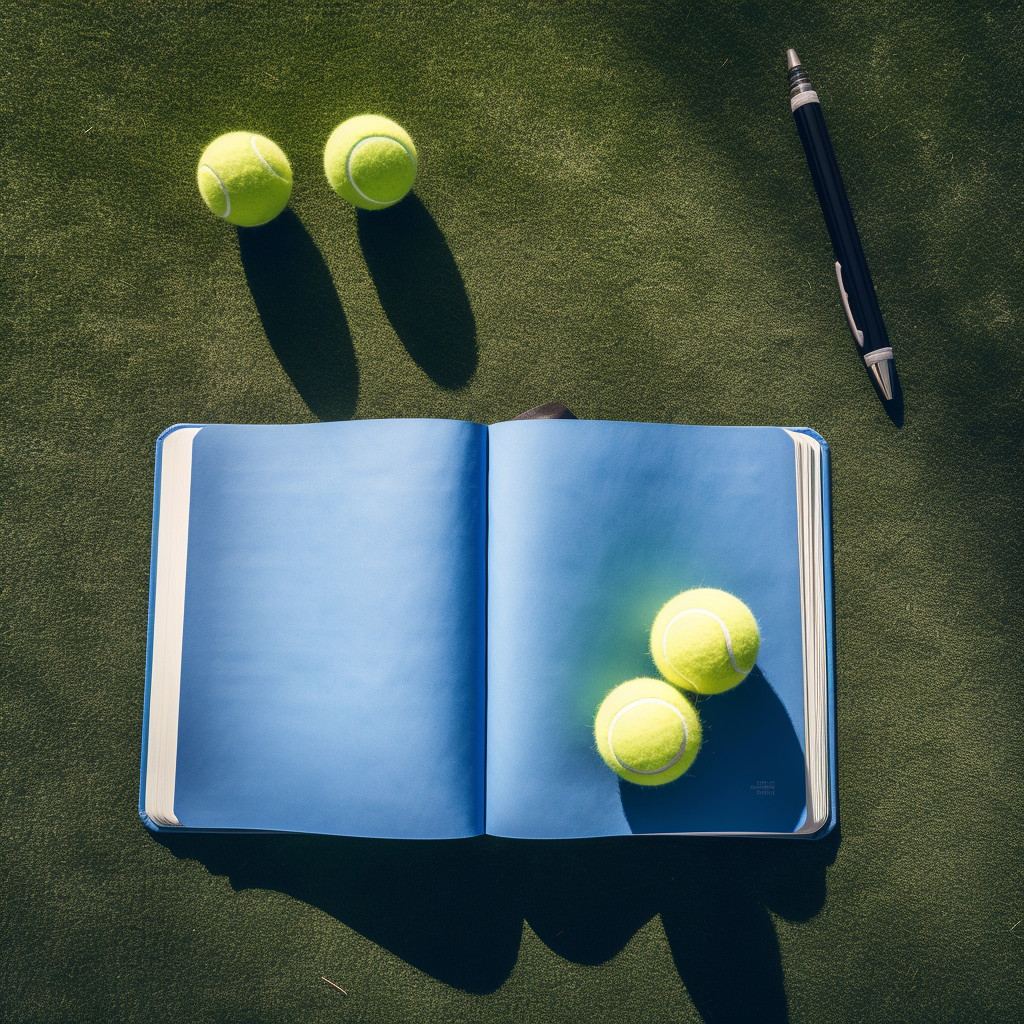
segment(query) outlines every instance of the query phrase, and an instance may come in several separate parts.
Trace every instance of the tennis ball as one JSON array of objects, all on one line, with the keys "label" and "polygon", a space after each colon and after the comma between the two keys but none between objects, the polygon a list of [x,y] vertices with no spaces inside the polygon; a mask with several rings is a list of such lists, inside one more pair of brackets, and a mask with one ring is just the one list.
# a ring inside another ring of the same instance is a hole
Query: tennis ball
[{"label": "tennis ball", "polygon": [[678,686],[702,694],[721,693],[740,683],[754,666],[759,651],[760,639],[757,623],[749,608],[739,599],[721,590],[701,588],[683,592],[666,603],[655,619],[651,634],[651,652],[658,669],[666,679]]},{"label": "tennis ball", "polygon": [[690,767],[700,748],[702,732],[698,716],[690,701],[676,689],[660,680],[640,678],[620,684],[606,696],[597,713],[594,728],[597,747],[606,764],[623,779],[641,785],[652,786],[665,784],[678,778]]},{"label": "tennis ball", "polygon": [[292,188],[292,171],[287,157],[275,143],[261,135],[238,131],[222,135],[207,146],[200,159],[197,171],[197,179],[199,190],[208,207],[218,216],[235,225],[249,227],[265,224],[281,213],[287,204]]},{"label": "tennis ball", "polygon": [[412,140],[406,131],[393,121],[377,115],[360,115],[343,122],[331,134],[324,151],[324,169],[329,183],[338,194],[356,206],[368,210],[380,210],[395,204],[409,192],[415,179],[417,167],[417,152]]}]

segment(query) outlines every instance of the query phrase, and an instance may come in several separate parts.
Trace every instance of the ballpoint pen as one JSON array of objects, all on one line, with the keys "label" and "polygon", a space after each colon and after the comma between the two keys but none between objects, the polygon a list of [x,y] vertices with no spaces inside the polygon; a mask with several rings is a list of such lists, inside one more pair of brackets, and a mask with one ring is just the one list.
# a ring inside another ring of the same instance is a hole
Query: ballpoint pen
[{"label": "ballpoint pen", "polygon": [[850,328],[862,359],[886,400],[892,400],[894,392],[894,370],[893,351],[889,341],[859,237],[817,95],[796,52],[788,48],[787,57],[791,109],[805,152],[836,260],[835,268],[842,305]]}]

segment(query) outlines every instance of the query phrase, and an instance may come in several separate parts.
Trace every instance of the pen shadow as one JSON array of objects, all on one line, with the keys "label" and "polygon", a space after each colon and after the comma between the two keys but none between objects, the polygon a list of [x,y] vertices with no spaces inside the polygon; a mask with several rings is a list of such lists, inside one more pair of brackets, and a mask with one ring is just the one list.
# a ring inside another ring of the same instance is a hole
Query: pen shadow
[{"label": "pen shadow", "polygon": [[343,420],[352,418],[359,394],[359,375],[354,347],[344,311],[323,256],[297,216],[287,207],[278,217],[262,227],[237,229],[241,261],[267,339],[283,369],[312,413],[321,420]]},{"label": "pen shadow", "polygon": [[374,282],[382,308],[410,357],[438,386],[454,391],[466,385],[475,373],[478,360],[475,320],[460,272],[446,240],[427,209],[414,193],[394,206],[381,211],[357,210],[357,230],[367,266]]},{"label": "pen shadow", "polygon": [[781,958],[772,913],[797,922],[811,918],[824,905],[826,868],[834,861],[840,840],[838,829],[820,841],[638,836],[603,839],[526,841],[488,837],[441,841],[398,841],[298,835],[158,835],[154,838],[177,858],[200,861],[211,874],[226,877],[234,890],[261,889],[279,892],[316,907],[440,982],[470,993],[494,993],[508,978],[517,962],[524,920],[553,953],[576,964],[598,965],[619,954],[643,925],[660,915],[674,966],[706,1024],[735,1024],[755,1020],[772,1023],[788,1021]]}]

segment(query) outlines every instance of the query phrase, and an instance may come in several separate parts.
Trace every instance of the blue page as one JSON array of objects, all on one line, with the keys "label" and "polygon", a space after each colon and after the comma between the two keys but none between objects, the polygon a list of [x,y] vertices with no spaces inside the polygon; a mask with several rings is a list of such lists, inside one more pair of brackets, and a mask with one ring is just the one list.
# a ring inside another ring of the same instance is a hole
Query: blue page
[{"label": "blue page", "polygon": [[186,827],[281,830],[396,838],[462,837],[483,832],[483,767],[486,430],[476,424],[434,420],[384,420],[288,426],[206,426],[194,437],[175,800],[175,813]]},{"label": "blue page", "polygon": [[[802,662],[794,443],[782,428],[728,428],[558,420],[509,422],[489,428],[487,832],[510,837],[545,838],[688,831],[792,832],[806,814]],[[596,711],[607,691],[632,677],[659,677],[648,649],[650,625],[662,604],[680,591],[699,585],[733,592],[749,605],[759,622],[762,641],[757,667],[735,690],[699,702],[705,742],[693,766],[678,780],[662,787],[641,787],[621,780],[603,764],[591,732]]]}]

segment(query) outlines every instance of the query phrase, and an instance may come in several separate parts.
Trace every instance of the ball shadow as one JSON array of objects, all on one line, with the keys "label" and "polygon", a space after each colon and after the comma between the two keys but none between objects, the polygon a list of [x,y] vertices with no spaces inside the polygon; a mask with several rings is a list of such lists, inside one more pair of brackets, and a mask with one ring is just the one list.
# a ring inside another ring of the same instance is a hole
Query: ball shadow
[{"label": "ball shadow", "polygon": [[358,399],[359,377],[354,347],[344,312],[326,264],[320,252],[297,216],[288,208],[270,223],[258,228],[239,228],[238,233],[241,260],[266,336],[278,360],[311,412],[321,420],[344,420],[352,417]]},{"label": "ball shadow", "polygon": [[[623,780],[619,786],[623,810],[632,829],[640,834],[664,831],[665,822],[685,821],[690,831],[710,833],[734,831],[757,832],[789,832],[801,825],[806,809],[806,770],[803,749],[785,707],[758,665],[754,667],[742,685],[699,703],[704,736],[698,759],[682,778],[670,785],[653,787],[637,786]],[[766,791],[758,782],[765,779]]]},{"label": "ball shadow", "polygon": [[357,211],[358,237],[383,310],[410,357],[440,387],[451,390],[462,388],[474,375],[478,359],[475,321],[461,275],[443,235],[422,202],[412,193],[396,205],[382,211]]}]

